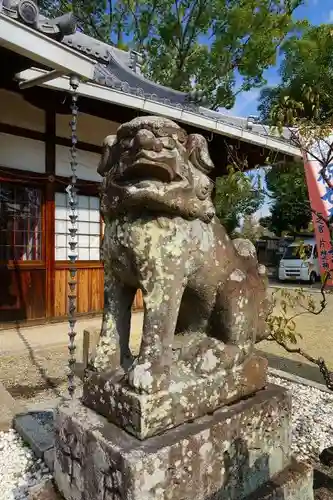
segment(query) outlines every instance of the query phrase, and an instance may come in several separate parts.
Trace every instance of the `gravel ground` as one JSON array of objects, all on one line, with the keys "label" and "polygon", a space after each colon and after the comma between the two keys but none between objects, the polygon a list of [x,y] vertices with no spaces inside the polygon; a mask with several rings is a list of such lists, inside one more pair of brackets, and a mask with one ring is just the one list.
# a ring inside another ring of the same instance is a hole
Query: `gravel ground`
[{"label": "gravel ground", "polygon": [[318,457],[321,451],[325,448],[333,445],[333,394],[327,393],[311,387],[296,383],[270,375],[267,379],[272,383],[285,387],[292,393],[292,449],[295,456],[301,460],[308,461],[312,463],[318,463]]},{"label": "gravel ground", "polygon": [[[316,389],[298,384],[273,376],[269,376],[269,381],[287,388],[292,392],[292,433],[293,439],[292,446],[293,452],[298,458],[315,464],[318,460],[318,456],[322,449],[333,444],[333,395]],[[26,447],[21,439],[14,430],[6,433],[0,431],[0,500],[28,500],[28,489],[51,476],[46,466],[41,460],[37,460],[30,449]]]},{"label": "gravel ground", "polygon": [[36,459],[32,451],[24,444],[22,440],[13,429],[8,432],[0,432],[0,500],[23,500],[28,499],[29,489],[46,479],[52,477],[48,469],[41,459]]}]

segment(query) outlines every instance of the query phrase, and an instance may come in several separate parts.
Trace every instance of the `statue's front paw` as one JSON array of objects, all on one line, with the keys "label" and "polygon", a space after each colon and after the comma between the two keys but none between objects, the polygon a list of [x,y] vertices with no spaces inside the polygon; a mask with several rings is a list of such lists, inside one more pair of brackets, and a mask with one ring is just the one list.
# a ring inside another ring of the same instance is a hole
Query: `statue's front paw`
[{"label": "statue's front paw", "polygon": [[157,373],[153,371],[152,364],[149,362],[141,363],[137,362],[132,366],[128,372],[128,382],[130,386],[134,388],[137,392],[150,394],[168,388],[168,376],[164,373]]}]

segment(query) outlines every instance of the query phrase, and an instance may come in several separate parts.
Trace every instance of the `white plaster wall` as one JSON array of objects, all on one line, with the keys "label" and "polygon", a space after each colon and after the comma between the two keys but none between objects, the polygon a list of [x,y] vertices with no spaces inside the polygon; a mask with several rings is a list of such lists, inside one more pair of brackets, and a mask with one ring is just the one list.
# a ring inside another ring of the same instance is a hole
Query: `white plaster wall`
[{"label": "white plaster wall", "polygon": [[26,102],[20,94],[1,89],[0,90],[0,123],[16,126],[39,132],[45,132],[45,115],[44,111],[31,105],[30,103]]},{"label": "white plaster wall", "polygon": [[[95,145],[100,146],[107,135],[114,134],[120,124],[90,115],[79,112],[77,124],[77,136],[79,141]],[[59,137],[70,138],[70,128],[69,124],[71,120],[71,115],[56,115],[56,135]]]},{"label": "white plaster wall", "polygon": [[[100,159],[100,155],[94,153],[78,150],[77,153],[77,160],[78,164],[77,169],[77,175],[79,179],[84,180],[96,182],[101,182],[102,179],[97,172],[97,167]],[[61,176],[68,177],[71,175],[70,158],[70,148],[62,146],[56,145],[56,175]]]},{"label": "white plaster wall", "polygon": [[[19,169],[39,173],[45,173],[45,147],[44,142],[34,140],[16,136],[0,133],[0,166],[15,169]],[[0,116],[1,114],[1,107],[0,109]]]}]

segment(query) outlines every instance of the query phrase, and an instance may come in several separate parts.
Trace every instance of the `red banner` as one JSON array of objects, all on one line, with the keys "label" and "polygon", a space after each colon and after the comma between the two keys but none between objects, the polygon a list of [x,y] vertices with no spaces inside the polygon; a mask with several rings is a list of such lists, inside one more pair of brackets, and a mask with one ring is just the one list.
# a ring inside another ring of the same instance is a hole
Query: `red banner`
[{"label": "red banner", "polygon": [[[311,207],[313,212],[312,216],[318,252],[320,268],[323,277],[325,273],[330,272],[330,277],[327,282],[327,285],[333,285],[333,249],[328,228],[326,222],[333,214],[333,190],[327,184],[321,173],[322,167],[322,163],[317,160],[320,158],[316,152],[316,160],[310,153],[304,155],[304,165],[307,185]],[[333,179],[333,162],[325,168],[325,173],[331,183]],[[321,154],[320,147],[315,150]]]}]

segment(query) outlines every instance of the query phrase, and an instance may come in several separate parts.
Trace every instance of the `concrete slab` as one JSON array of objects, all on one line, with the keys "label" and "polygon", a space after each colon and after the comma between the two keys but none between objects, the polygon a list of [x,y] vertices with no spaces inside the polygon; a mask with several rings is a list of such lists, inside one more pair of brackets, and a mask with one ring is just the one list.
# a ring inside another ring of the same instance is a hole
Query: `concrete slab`
[{"label": "concrete slab", "polygon": [[54,447],[54,413],[52,409],[48,411],[38,411],[25,413],[14,418],[14,428],[28,445],[31,447],[34,452],[39,458],[43,458],[46,451]]}]

